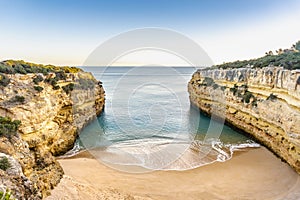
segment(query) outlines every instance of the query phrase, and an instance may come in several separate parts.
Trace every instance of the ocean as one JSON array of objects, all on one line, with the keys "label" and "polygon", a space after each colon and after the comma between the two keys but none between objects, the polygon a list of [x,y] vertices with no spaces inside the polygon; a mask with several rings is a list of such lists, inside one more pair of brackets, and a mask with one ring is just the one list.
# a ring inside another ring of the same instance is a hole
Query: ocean
[{"label": "ocean", "polygon": [[234,151],[247,150],[247,148],[260,147],[257,143],[220,122],[211,119],[201,114],[198,109],[190,105],[187,89],[188,82],[196,69],[192,67],[156,67],[82,67],[85,71],[93,73],[97,80],[102,80],[106,95],[105,110],[101,115],[82,130],[73,150],[66,154],[71,155],[82,150],[87,150],[96,158],[105,164],[123,171],[128,171],[128,166],[134,166],[149,170],[187,170],[217,162],[224,162],[232,158]]}]

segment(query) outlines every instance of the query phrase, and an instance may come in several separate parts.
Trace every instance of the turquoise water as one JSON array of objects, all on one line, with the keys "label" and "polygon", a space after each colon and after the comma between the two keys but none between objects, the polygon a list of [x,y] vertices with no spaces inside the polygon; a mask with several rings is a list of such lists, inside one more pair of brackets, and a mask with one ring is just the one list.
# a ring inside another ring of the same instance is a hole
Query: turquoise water
[{"label": "turquoise water", "polygon": [[84,67],[83,69],[92,73],[97,79],[102,81],[106,94],[106,102],[105,109],[102,115],[82,130],[76,145],[72,152],[82,149],[88,149],[95,157],[107,164],[140,166],[145,168],[154,170],[158,169],[169,170],[184,170],[197,167],[218,161],[222,162],[231,158],[233,151],[251,147],[257,147],[258,145],[245,136],[238,133],[222,123],[214,121],[207,117],[200,114],[198,110],[190,106],[187,89],[187,84],[192,75],[195,70],[194,68],[186,68],[142,67],[137,68],[125,67],[113,67],[109,68],[97,67]]}]

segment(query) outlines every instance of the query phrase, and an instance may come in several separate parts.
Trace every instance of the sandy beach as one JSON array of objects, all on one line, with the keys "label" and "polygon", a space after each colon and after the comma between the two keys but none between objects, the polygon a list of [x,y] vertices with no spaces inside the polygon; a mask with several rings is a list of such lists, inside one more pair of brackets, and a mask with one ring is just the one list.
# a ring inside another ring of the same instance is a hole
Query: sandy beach
[{"label": "sandy beach", "polygon": [[184,171],[158,171],[141,174],[124,173],[108,167],[84,153],[73,158],[58,160],[65,172],[65,174],[59,185],[53,190],[47,200],[62,199],[179,199],[200,199],[207,200],[211,199],[226,200],[231,200],[235,199],[239,200],[284,199],[300,199],[300,176],[291,168],[270,152],[264,147],[259,148],[250,149],[240,152],[236,152],[231,160],[222,163],[218,162],[195,169]]}]

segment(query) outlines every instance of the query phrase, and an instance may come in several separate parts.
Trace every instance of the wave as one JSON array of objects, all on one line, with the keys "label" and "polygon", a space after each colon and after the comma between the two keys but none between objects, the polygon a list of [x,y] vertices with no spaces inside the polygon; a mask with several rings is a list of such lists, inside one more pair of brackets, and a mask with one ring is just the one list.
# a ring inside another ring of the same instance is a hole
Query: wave
[{"label": "wave", "polygon": [[87,149],[81,145],[80,144],[77,139],[72,149],[67,152],[63,155],[57,157],[57,158],[62,159],[70,158],[75,156],[83,152],[84,151],[88,150]]},{"label": "wave", "polygon": [[218,139],[211,139],[207,141],[193,140],[195,141],[186,141],[163,138],[147,138],[141,139],[118,142],[104,148],[97,148],[97,147],[86,149],[77,142],[73,149],[68,152],[59,158],[68,158],[76,155],[85,150],[89,151],[95,158],[107,165],[132,166],[137,166],[152,170],[171,170],[182,171],[196,168],[217,162],[224,162],[229,160],[232,158],[235,151],[242,151],[251,148],[258,148],[260,145],[250,140],[242,143],[232,144],[225,144]]}]

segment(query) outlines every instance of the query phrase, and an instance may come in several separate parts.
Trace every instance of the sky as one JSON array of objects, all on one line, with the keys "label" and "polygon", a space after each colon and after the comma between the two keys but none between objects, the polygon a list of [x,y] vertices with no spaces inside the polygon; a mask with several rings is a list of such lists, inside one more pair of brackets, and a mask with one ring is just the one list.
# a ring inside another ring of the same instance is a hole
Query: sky
[{"label": "sky", "polygon": [[[0,22],[0,60],[12,59],[23,60],[37,63],[61,65],[81,66],[94,49],[110,38],[124,32],[138,28],[151,27],[165,28],[185,35],[200,45],[207,53],[215,64],[231,61],[248,59],[263,56],[266,51],[289,47],[300,39],[300,1],[296,0],[227,0],[180,0],[113,0],[109,1],[77,0],[0,0],[1,13]],[[185,65],[179,59],[164,53],[141,52],[119,59],[114,65],[141,65],[147,63],[178,65]]]}]

